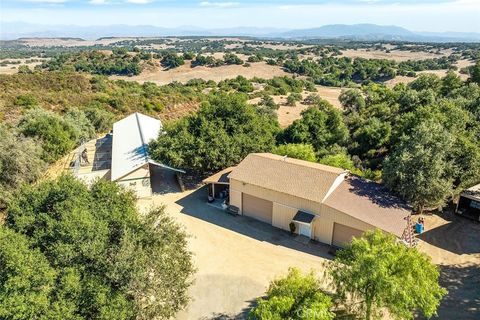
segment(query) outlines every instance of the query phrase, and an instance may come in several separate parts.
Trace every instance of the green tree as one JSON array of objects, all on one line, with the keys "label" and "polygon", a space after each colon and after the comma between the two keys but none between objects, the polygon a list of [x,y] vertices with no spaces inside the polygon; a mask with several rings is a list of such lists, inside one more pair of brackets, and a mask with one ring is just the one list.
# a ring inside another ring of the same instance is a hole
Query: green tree
[{"label": "green tree", "polygon": [[290,269],[288,275],[284,278],[282,278],[272,281],[266,293],[266,298],[262,298],[257,300],[258,305],[249,312],[249,319],[262,320],[304,319],[315,320],[328,320],[333,319],[335,315],[331,310],[333,306],[331,298],[321,290],[319,280],[311,273],[303,276],[298,269]]},{"label": "green tree", "polygon": [[297,159],[305,160],[306,161],[315,162],[316,158],[315,151],[311,145],[307,144],[283,144],[277,146],[273,148],[272,153]]},{"label": "green tree", "polygon": [[[167,215],[162,207],[153,209],[145,215],[138,213],[134,196],[114,183],[105,181],[97,181],[90,188],[71,176],[62,176],[58,180],[46,181],[34,186],[25,186],[10,204],[7,211],[6,227],[27,238],[31,249],[42,254],[54,271],[52,275],[44,276],[34,285],[42,287],[42,281],[51,284],[43,288],[49,293],[42,305],[31,311],[48,319],[168,319],[188,303],[187,291],[194,271],[184,231]],[[7,287],[10,291],[0,292],[0,296],[7,294],[26,298],[32,291]],[[55,306],[62,317],[51,317],[42,309],[44,304]],[[0,279],[17,278],[14,270],[1,268]],[[35,308],[27,305],[28,301],[22,298],[17,300],[20,308]],[[7,306],[6,314],[13,314],[16,310]],[[29,317],[17,317],[13,319],[32,319]],[[7,265],[14,263],[7,260]]]},{"label": "green tree", "polygon": [[348,136],[348,130],[343,120],[341,112],[325,101],[321,101],[318,105],[302,111],[302,118],[294,121],[290,126],[286,128],[283,134],[283,140],[287,143],[294,143],[311,144],[319,156],[327,154],[329,150],[336,146],[342,146],[347,142]]},{"label": "green tree", "polygon": [[52,297],[55,285],[55,280],[57,276],[57,272],[50,265],[45,256],[41,253],[39,249],[31,249],[27,236],[19,234],[4,226],[0,225],[0,318],[5,320],[22,319],[72,319],[71,314],[67,313],[67,309],[60,310],[54,307],[56,301],[52,301]]},{"label": "green tree", "polygon": [[45,169],[45,162],[41,160],[42,150],[40,146],[32,139],[16,135],[10,130],[0,125],[0,209],[6,208],[5,207],[15,191],[19,189],[23,184],[27,184],[35,182]]},{"label": "green tree", "polygon": [[234,64],[239,65],[241,65],[245,62],[233,53],[225,53],[223,57],[224,63],[230,65]]},{"label": "green tree", "polygon": [[286,100],[287,105],[291,106],[295,106],[296,104],[296,102],[300,101],[302,99],[302,95],[299,93],[292,92],[287,98],[287,102]]},{"label": "green tree", "polygon": [[246,96],[239,94],[230,94],[220,93],[211,96],[201,106],[199,111],[165,127],[166,134],[161,136],[150,145],[151,154],[154,159],[174,167],[184,168],[197,172],[205,173],[221,169],[239,163],[248,153],[269,151],[275,146],[275,136],[279,130],[277,119],[260,112],[253,106],[246,103]]},{"label": "green tree", "polygon": [[415,210],[421,213],[425,207],[439,206],[443,205],[448,195],[452,194],[453,184],[450,169],[453,165],[448,155],[451,153],[454,139],[451,134],[441,125],[432,121],[428,121],[421,123],[412,129],[411,134],[407,136],[403,136],[398,144],[390,155],[385,160],[383,164],[384,168],[382,177],[386,185],[393,191],[409,202],[413,206]]},{"label": "green tree", "polygon": [[353,162],[349,155],[345,153],[337,153],[339,154],[327,155],[319,160],[319,163],[347,170],[349,170],[357,174],[359,170],[355,167]]},{"label": "green tree", "polygon": [[476,83],[480,85],[480,60],[477,60],[477,61],[474,66],[470,69],[470,76],[469,81]]},{"label": "green tree", "polygon": [[463,85],[463,81],[454,71],[450,70],[449,70],[446,75],[446,76],[441,79],[441,93],[445,96],[447,96],[452,93]]},{"label": "green tree", "polygon": [[42,157],[46,162],[53,162],[74,148],[79,138],[79,132],[77,129],[71,122],[67,121],[57,114],[37,108],[29,111],[22,119],[19,126],[21,133],[27,136],[40,138],[42,147],[44,151]]},{"label": "green tree", "polygon": [[347,112],[358,112],[359,110],[364,108],[366,104],[365,99],[360,91],[355,89],[350,89],[346,90],[342,90],[342,92],[339,97],[339,100],[344,108]]},{"label": "green tree", "polygon": [[184,59],[183,57],[178,55],[174,52],[168,52],[162,57],[161,61],[161,65],[166,68],[168,69],[172,69],[180,66],[184,64]]},{"label": "green tree", "polygon": [[332,267],[331,273],[337,294],[342,301],[346,301],[367,320],[381,316],[381,309],[385,308],[396,319],[414,319],[414,312],[420,312],[427,317],[435,315],[441,300],[447,291],[438,284],[439,270],[431,261],[430,257],[414,248],[409,248],[398,242],[394,235],[377,230],[375,231],[368,231],[360,238],[354,238],[346,248],[338,251]]}]

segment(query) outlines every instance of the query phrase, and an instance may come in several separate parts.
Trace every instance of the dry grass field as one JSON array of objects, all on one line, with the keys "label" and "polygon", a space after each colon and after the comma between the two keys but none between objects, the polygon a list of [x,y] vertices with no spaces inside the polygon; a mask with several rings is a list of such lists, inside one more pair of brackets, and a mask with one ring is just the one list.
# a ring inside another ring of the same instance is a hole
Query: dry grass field
[{"label": "dry grass field", "polygon": [[[294,121],[301,118],[301,112],[310,106],[298,101],[295,106],[290,106],[286,104],[287,96],[285,95],[281,95],[279,96],[272,96],[273,100],[279,107],[277,111],[278,120],[281,127],[286,127],[290,125]],[[338,98],[341,93],[342,88],[336,87],[332,87],[316,86],[317,90],[316,94],[318,94],[321,98],[326,100],[334,106],[338,108],[343,108],[342,107]],[[249,100],[249,103],[256,104],[260,102],[261,98],[256,98]],[[302,92],[302,99],[306,98],[310,94],[313,92]]]},{"label": "dry grass field", "polygon": [[[15,62],[19,61],[21,63],[19,64],[9,64],[5,66],[0,66],[0,74],[14,74],[18,72],[18,67],[22,65],[26,65],[31,69],[32,69],[37,65],[41,64],[43,62],[42,61],[26,63],[26,60],[32,60],[30,59],[2,59],[0,62],[5,61],[15,61]],[[33,59],[44,60],[46,59],[38,58],[31,58]]]},{"label": "dry grass field", "polygon": [[451,51],[445,51],[441,54],[437,54],[424,52],[415,52],[394,50],[388,53],[384,51],[374,50],[358,49],[356,50],[352,49],[342,50],[342,55],[346,57],[354,58],[377,59],[387,59],[394,60],[398,62],[409,60],[420,60],[432,58],[439,58],[448,55]]},{"label": "dry grass field", "polygon": [[245,67],[241,65],[226,65],[212,68],[203,66],[191,67],[191,62],[187,60],[186,64],[174,69],[166,70],[158,68],[143,71],[140,75],[131,77],[117,76],[109,77],[112,79],[119,79],[135,81],[142,83],[147,81],[162,85],[170,83],[174,81],[184,83],[192,79],[196,79],[200,78],[206,80],[212,80],[217,82],[222,80],[234,78],[240,75],[250,79],[255,77],[264,78],[272,78],[276,76],[284,76],[289,74],[285,72],[279,67],[268,65],[264,62],[252,63],[250,67]]}]

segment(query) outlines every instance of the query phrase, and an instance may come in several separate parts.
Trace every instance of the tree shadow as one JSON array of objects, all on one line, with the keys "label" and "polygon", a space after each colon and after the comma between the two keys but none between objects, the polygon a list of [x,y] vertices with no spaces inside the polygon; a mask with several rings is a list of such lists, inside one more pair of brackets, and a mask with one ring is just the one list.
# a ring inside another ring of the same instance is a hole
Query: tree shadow
[{"label": "tree shadow", "polygon": [[358,196],[368,198],[372,202],[381,207],[386,208],[395,208],[404,209],[410,211],[411,209],[408,205],[396,196],[391,193],[384,185],[368,180],[359,178],[354,176],[349,176],[346,181],[348,190],[352,193]]},{"label": "tree shadow", "polygon": [[176,203],[183,207],[180,212],[230,230],[257,240],[262,241],[307,253],[316,256],[328,259],[333,259],[333,257],[329,252],[331,246],[314,241],[304,242],[301,237],[295,236],[284,230],[272,226],[272,225],[241,215],[232,216],[220,209],[211,206],[206,203],[206,187],[202,187],[194,192],[179,200]]},{"label": "tree shadow", "polygon": [[[437,319],[480,319],[480,267],[477,265],[470,264],[468,265],[458,265],[454,266],[444,265],[439,266],[440,270],[440,285],[448,290],[448,294],[443,299],[437,311],[438,314]],[[422,316],[417,316],[416,319],[427,319]]]},{"label": "tree shadow", "polygon": [[480,253],[480,223],[449,213],[441,216],[450,222],[440,226],[426,231],[419,235],[418,238],[434,246],[451,252],[459,255],[466,254],[476,254]]}]

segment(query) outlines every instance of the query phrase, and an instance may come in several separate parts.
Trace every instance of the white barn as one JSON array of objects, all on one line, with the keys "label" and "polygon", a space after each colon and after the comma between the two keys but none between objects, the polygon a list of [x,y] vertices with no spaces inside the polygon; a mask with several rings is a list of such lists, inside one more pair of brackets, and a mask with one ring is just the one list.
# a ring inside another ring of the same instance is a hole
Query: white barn
[{"label": "white barn", "polygon": [[[153,140],[158,138],[162,130],[162,124],[160,120],[136,112],[113,124],[113,134],[104,138],[98,139],[79,148],[86,150],[93,160],[91,164],[89,163],[82,165],[76,174],[79,178],[87,182],[91,182],[95,178],[102,178],[117,182],[118,184],[135,191],[136,195],[140,198],[149,197],[152,195],[151,180],[151,172],[152,166],[158,166],[178,172],[184,173],[184,171],[166,166],[151,159],[148,153],[148,144]],[[99,153],[99,146],[108,146],[103,150]],[[105,165],[105,161],[109,162],[109,165]],[[101,161],[103,165],[97,165]],[[105,154],[109,158],[107,161]],[[98,170],[101,166],[102,170]]]}]

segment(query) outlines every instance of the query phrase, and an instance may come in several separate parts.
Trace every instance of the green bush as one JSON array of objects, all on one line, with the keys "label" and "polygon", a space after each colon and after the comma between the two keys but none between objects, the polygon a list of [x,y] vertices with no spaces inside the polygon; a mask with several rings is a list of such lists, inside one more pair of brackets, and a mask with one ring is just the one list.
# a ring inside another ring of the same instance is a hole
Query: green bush
[{"label": "green bush", "polygon": [[37,185],[23,188],[8,207],[6,225],[0,227],[0,318],[5,319],[120,319],[169,319],[186,306],[188,300],[188,290],[194,270],[191,254],[187,249],[186,234],[166,212],[163,207],[153,209],[144,215],[137,211],[135,197],[113,182],[97,181],[89,189],[85,184],[71,176],[62,176],[57,180],[43,182]]},{"label": "green bush", "polygon": [[25,136],[32,137],[36,137],[40,139],[43,150],[42,159],[50,163],[55,161],[73,149],[79,140],[80,134],[77,127],[57,114],[40,109],[32,109],[23,117],[19,125],[20,130]]}]

